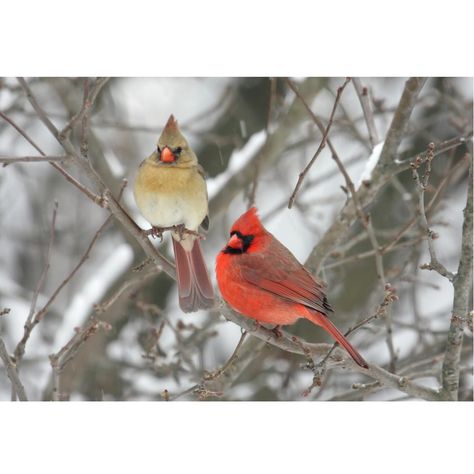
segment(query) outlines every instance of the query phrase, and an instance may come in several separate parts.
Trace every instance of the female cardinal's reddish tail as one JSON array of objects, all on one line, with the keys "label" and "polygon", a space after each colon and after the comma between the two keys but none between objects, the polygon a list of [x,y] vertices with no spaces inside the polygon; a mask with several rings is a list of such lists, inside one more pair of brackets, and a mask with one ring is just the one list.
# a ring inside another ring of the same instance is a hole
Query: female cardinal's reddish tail
[{"label": "female cardinal's reddish tail", "polygon": [[175,256],[177,280],[178,284],[179,305],[184,312],[191,312],[198,308],[202,309],[211,308],[214,304],[214,295],[213,288],[208,275],[203,256],[199,240],[192,241],[192,246],[191,250],[186,250],[180,242],[173,238],[173,245]]},{"label": "female cardinal's reddish tail", "polygon": [[302,265],[297,260],[290,251],[263,227],[256,213],[256,208],[251,208],[233,224],[227,246],[218,254],[216,262],[216,273],[218,285],[223,296],[229,305],[246,316],[263,323],[273,324],[278,326],[292,324],[298,319],[303,317],[322,327],[344,347],[358,365],[369,368],[365,360],[339,331],[328,318],[328,312],[333,312],[325,295],[323,283],[318,280]]}]

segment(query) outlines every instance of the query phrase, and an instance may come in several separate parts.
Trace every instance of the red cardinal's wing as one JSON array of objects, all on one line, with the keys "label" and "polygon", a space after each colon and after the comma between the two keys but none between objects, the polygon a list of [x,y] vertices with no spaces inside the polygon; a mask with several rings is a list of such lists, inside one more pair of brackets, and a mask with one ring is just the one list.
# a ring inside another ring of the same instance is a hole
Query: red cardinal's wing
[{"label": "red cardinal's wing", "polygon": [[259,254],[255,253],[241,256],[240,269],[242,277],[250,283],[262,289],[295,303],[302,304],[325,315],[332,311],[324,292],[324,284],[311,275],[282,244],[275,239],[270,247],[266,249],[265,254]]}]

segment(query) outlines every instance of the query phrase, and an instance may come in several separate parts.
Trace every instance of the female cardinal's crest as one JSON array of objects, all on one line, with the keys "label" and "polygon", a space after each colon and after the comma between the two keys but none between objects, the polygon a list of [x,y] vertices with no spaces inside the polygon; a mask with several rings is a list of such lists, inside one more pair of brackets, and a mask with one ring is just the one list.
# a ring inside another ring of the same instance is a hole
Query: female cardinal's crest
[{"label": "female cardinal's crest", "polygon": [[174,147],[179,146],[183,148],[188,146],[186,140],[179,130],[178,123],[173,114],[170,116],[160,136],[158,141],[158,145],[162,148],[163,146]]},{"label": "female cardinal's crest", "polygon": [[176,119],[175,119],[173,114],[171,114],[165,126],[164,130],[170,132],[176,131],[178,127],[178,125]]},{"label": "female cardinal's crest", "polygon": [[237,231],[244,235],[257,235],[264,230],[261,222],[257,214],[257,207],[252,207],[246,212],[236,221],[232,227],[231,232]]}]

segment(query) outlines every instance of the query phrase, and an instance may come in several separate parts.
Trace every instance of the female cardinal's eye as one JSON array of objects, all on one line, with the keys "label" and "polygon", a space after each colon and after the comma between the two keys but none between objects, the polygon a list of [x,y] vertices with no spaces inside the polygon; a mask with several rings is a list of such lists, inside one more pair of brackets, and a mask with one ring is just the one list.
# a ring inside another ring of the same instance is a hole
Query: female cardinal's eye
[{"label": "female cardinal's eye", "polygon": [[176,147],[173,151],[174,154],[179,155],[182,151],[182,147]]},{"label": "female cardinal's eye", "polygon": [[157,152],[159,156],[161,154],[161,150],[159,146],[157,146]]}]

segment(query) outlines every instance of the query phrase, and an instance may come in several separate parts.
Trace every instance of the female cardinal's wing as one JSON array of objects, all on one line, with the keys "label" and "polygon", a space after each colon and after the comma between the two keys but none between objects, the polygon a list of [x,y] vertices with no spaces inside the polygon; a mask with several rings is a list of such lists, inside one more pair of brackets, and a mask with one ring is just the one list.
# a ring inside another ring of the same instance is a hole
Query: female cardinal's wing
[{"label": "female cardinal's wing", "polygon": [[264,254],[255,253],[240,256],[240,268],[241,276],[250,283],[260,288],[290,301],[304,305],[325,315],[332,311],[324,292],[324,285],[307,271],[296,259],[287,248],[275,239]]}]

